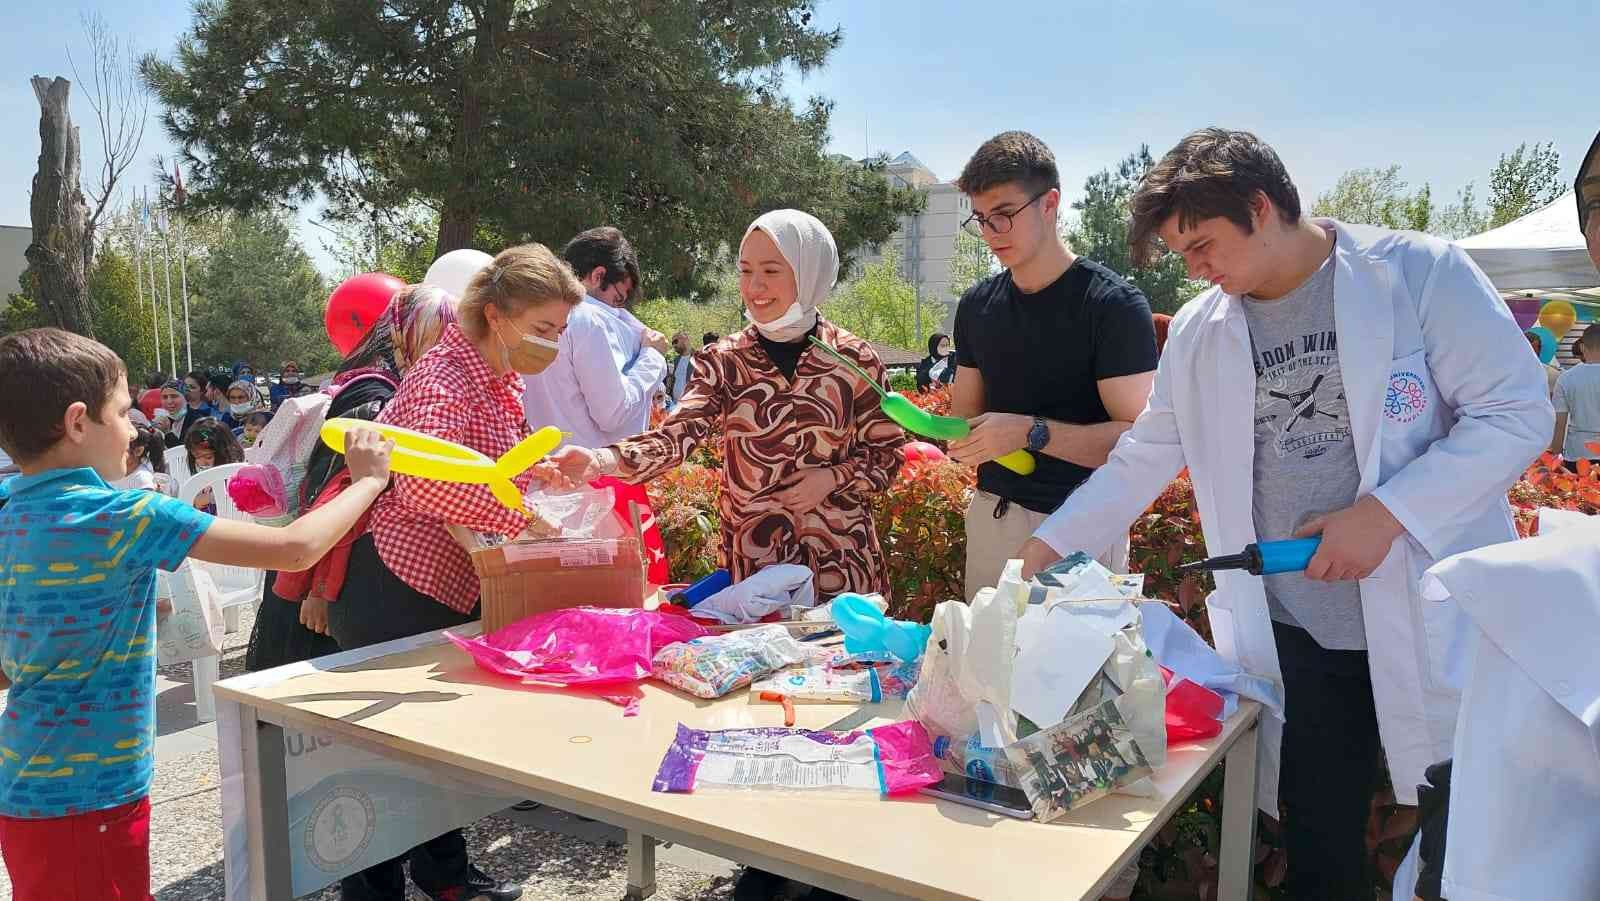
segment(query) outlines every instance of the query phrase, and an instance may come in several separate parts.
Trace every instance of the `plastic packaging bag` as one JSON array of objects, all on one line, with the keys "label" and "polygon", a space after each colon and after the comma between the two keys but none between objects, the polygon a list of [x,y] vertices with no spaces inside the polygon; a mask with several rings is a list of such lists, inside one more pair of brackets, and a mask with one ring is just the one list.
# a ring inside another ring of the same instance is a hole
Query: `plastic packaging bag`
[{"label": "plastic packaging bag", "polygon": [[848,702],[875,703],[887,699],[905,699],[916,682],[919,663],[875,663],[859,668],[837,668],[831,665],[812,664],[803,668],[784,669],[766,678],[756,680],[751,686],[752,695],[768,692],[784,695],[794,702]]},{"label": "plastic packaging bag", "polygon": [[551,611],[512,623],[494,632],[473,638],[463,638],[446,631],[446,637],[469,654],[480,668],[521,679],[525,683],[555,685],[594,685],[636,682],[651,676],[651,661],[661,648],[708,634],[705,629],[688,618],[637,609],[580,607]]},{"label": "plastic packaging bag", "polygon": [[554,532],[555,537],[572,538],[609,538],[618,537],[625,532],[615,516],[613,491],[609,488],[601,489],[584,487],[570,492],[554,493],[535,488],[524,494],[524,506]]},{"label": "plastic packaging bag", "polygon": [[158,570],[158,598],[169,598],[173,609],[165,616],[157,619],[157,665],[169,665],[221,654],[224,638],[224,619],[219,600],[219,592],[210,574],[203,569],[186,562],[171,574]]},{"label": "plastic packaging bag", "polygon": [[791,791],[859,791],[890,795],[903,794],[938,782],[943,777],[924,728],[913,720],[864,731],[832,732],[779,727],[708,731],[698,730],[679,724],[676,737],[664,756],[651,789],[658,792],[689,792],[701,789],[745,789]]},{"label": "plastic packaging bag", "polygon": [[784,626],[770,625],[733,632],[696,638],[662,648],[653,658],[652,671],[654,676],[670,685],[702,698],[716,698],[749,684],[756,678],[808,659],[808,650],[789,635]]}]

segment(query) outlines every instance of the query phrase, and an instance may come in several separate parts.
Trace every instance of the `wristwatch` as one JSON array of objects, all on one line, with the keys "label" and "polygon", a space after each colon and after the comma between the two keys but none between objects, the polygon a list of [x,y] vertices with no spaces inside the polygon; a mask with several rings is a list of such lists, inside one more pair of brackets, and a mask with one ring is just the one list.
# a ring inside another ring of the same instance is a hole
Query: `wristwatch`
[{"label": "wristwatch", "polygon": [[1027,450],[1036,453],[1041,452],[1048,444],[1050,436],[1047,422],[1043,417],[1035,416],[1027,437]]}]

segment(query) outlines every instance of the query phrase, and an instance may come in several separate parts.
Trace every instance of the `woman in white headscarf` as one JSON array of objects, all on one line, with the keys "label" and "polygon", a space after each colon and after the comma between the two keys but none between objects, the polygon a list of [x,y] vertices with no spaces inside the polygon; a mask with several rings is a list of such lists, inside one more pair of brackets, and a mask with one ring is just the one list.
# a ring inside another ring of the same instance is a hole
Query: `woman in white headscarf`
[{"label": "woman in white headscarf", "polygon": [[724,456],[719,504],[723,558],[735,581],[773,564],[800,564],[813,570],[819,601],[844,592],[888,594],[888,579],[870,508],[870,498],[890,486],[903,462],[904,432],[881,412],[874,388],[808,340],[813,336],[836,349],[882,383],[885,370],[869,344],[823,319],[817,311],[838,278],[838,254],[832,235],[814,216],[795,210],[776,210],[750,224],[739,249],[740,290],[751,326],[696,355],[689,383],[677,409],[660,428],[602,449],[564,448],[555,458],[568,480],[585,481],[608,474],[637,485],[680,465],[699,444],[720,431]]}]

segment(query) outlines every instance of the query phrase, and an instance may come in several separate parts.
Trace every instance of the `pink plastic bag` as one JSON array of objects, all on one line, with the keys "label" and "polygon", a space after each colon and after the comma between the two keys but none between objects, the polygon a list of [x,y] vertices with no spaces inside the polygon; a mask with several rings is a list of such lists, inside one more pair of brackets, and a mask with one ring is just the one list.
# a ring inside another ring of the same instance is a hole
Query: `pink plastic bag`
[{"label": "pink plastic bag", "polygon": [[904,794],[940,782],[943,777],[942,768],[933,753],[931,738],[922,725],[914,719],[867,730],[879,749],[884,793],[890,795]]},{"label": "pink plastic bag", "polygon": [[[637,609],[579,607],[548,612],[515,622],[489,634],[466,639],[447,632],[445,636],[471,656],[479,668],[520,679],[523,683],[559,686],[596,686],[634,683],[650,677],[652,658],[663,646],[707,635],[707,630],[685,617]],[[607,699],[631,709],[638,695],[607,695]]]}]

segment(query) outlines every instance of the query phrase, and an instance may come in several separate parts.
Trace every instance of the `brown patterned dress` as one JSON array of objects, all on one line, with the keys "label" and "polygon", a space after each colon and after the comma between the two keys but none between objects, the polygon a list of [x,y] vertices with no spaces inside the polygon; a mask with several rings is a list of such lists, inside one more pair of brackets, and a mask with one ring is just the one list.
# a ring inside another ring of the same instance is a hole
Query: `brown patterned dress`
[{"label": "brown patterned dress", "polygon": [[[873,494],[888,489],[903,463],[904,432],[880,410],[877,394],[862,379],[823,351],[811,346],[801,355],[793,380],[787,379],[757,342],[753,325],[694,356],[691,379],[676,411],[657,429],[611,446],[619,458],[618,477],[630,483],[644,482],[677,466],[719,426],[724,436],[724,462],[719,506],[723,557],[736,582],[771,564],[794,563],[813,569],[819,601],[843,592],[888,594],[887,572],[869,504]],[[815,509],[804,513],[784,509],[773,497],[782,481],[802,469],[834,468],[841,485]],[[882,383],[883,364],[867,342],[819,318],[816,334]]]}]

